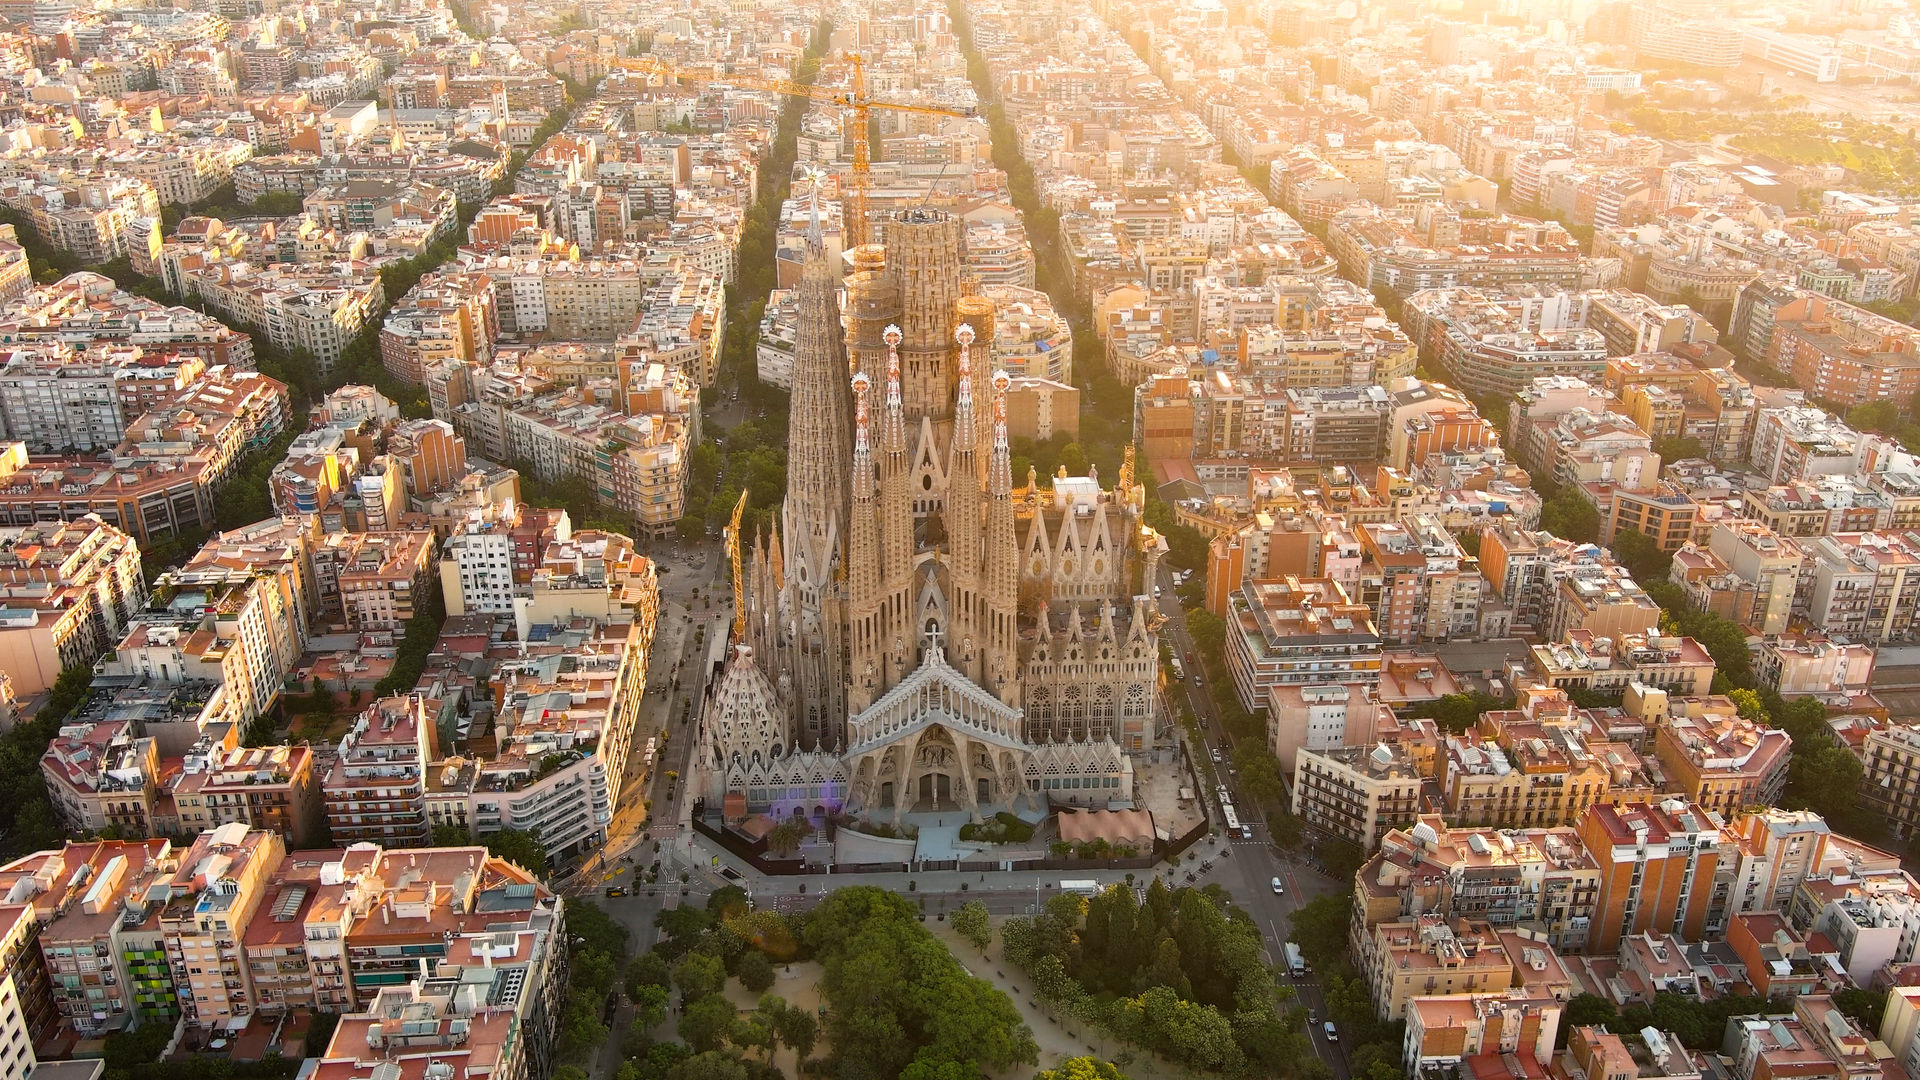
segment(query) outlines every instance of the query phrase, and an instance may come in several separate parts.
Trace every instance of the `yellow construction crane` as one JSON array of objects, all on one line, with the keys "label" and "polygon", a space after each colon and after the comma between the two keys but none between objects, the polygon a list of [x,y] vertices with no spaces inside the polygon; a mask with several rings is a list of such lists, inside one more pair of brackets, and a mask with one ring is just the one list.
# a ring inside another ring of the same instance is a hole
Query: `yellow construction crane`
[{"label": "yellow construction crane", "polygon": [[732,627],[732,638],[737,643],[743,636],[745,627],[744,584],[741,561],[741,535],[742,517],[748,501],[748,492],[743,489],[732,512],[726,536],[726,546],[731,565],[734,608]]},{"label": "yellow construction crane", "polygon": [[849,248],[873,242],[869,229],[867,204],[871,185],[869,122],[872,109],[971,119],[978,110],[872,100],[867,88],[862,55],[846,54],[851,79],[847,87],[822,87],[787,79],[768,79],[699,68],[690,68],[645,57],[601,56],[609,67],[694,82],[717,83],[799,97],[843,109],[843,123],[850,120],[853,125],[853,159],[851,184],[843,199],[843,219]]}]

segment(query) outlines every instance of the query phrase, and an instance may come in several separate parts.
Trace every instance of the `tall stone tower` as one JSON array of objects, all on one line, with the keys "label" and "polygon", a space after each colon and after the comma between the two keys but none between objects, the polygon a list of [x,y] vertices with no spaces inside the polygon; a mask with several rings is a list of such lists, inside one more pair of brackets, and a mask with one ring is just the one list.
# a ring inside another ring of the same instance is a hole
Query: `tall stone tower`
[{"label": "tall stone tower", "polygon": [[910,444],[912,512],[920,520],[939,510],[946,485],[946,471],[954,403],[954,306],[964,293],[965,234],[962,220],[943,210],[918,208],[893,212],[883,222],[887,264],[900,296],[902,390]]},{"label": "tall stone tower", "polygon": [[833,272],[819,237],[816,210],[800,287],[790,416],[788,491],[780,513],[785,559],[779,587],[784,624],[779,628],[780,664],[791,681],[796,723],[795,737],[803,750],[836,746],[845,717],[845,643],[842,638],[844,591],[842,554],[848,517],[851,432],[848,369]]},{"label": "tall stone tower", "polygon": [[900,319],[903,404],[910,424],[923,418],[950,419],[954,402],[953,361],[955,303],[964,294],[965,232],[960,218],[943,210],[918,208],[893,212],[883,220],[883,233],[887,264],[898,286],[902,307]]},{"label": "tall stone tower", "polygon": [[846,280],[848,344],[854,369],[868,377],[870,387],[882,386],[886,377],[887,349],[884,340],[885,327],[899,324],[902,313],[899,285],[887,271],[887,255],[878,243],[855,247],[850,256],[852,264]]}]

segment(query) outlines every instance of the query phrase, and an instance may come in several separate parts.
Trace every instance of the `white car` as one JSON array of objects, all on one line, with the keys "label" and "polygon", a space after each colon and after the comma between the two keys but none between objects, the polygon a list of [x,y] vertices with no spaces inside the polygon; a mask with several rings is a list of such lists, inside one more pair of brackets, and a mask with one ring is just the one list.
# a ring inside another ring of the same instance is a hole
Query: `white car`
[{"label": "white car", "polygon": [[1276,876],[1271,879],[1271,890],[1274,895],[1284,895],[1285,891],[1280,877]]},{"label": "white car", "polygon": [[1326,1040],[1331,1043],[1339,1041],[1336,1029],[1334,1023],[1330,1020],[1323,1023],[1322,1029]]}]

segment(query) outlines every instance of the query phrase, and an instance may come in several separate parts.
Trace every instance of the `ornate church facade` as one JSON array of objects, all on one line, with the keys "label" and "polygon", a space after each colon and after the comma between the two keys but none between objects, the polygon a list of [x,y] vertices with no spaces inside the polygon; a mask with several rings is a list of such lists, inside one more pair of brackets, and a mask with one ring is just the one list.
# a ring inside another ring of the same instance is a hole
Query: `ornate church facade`
[{"label": "ornate church facade", "polygon": [[1094,475],[1014,482],[1006,415],[1009,378],[990,369],[993,305],[965,289],[963,223],[943,211],[910,210],[885,218],[882,244],[854,249],[843,315],[833,271],[817,242],[811,242],[800,288],[786,497],[777,530],[755,538],[745,572],[744,630],[703,709],[698,755],[708,798],[729,812],[819,817],[841,811],[896,819],[915,809],[1043,808],[1048,802],[1103,806],[1133,799],[1131,756],[1154,746],[1159,722],[1157,618],[1146,598],[1165,542],[1143,521],[1144,493],[1126,470],[1110,490]]}]

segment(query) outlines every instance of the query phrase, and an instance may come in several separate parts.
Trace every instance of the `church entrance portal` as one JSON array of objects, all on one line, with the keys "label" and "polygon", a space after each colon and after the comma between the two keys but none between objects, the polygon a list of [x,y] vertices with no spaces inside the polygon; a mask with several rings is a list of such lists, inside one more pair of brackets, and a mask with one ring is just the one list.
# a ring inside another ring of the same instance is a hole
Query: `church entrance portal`
[{"label": "church entrance portal", "polygon": [[948,811],[960,809],[953,796],[953,778],[943,773],[937,774],[923,774],[920,778],[920,799],[917,809],[925,810]]}]

